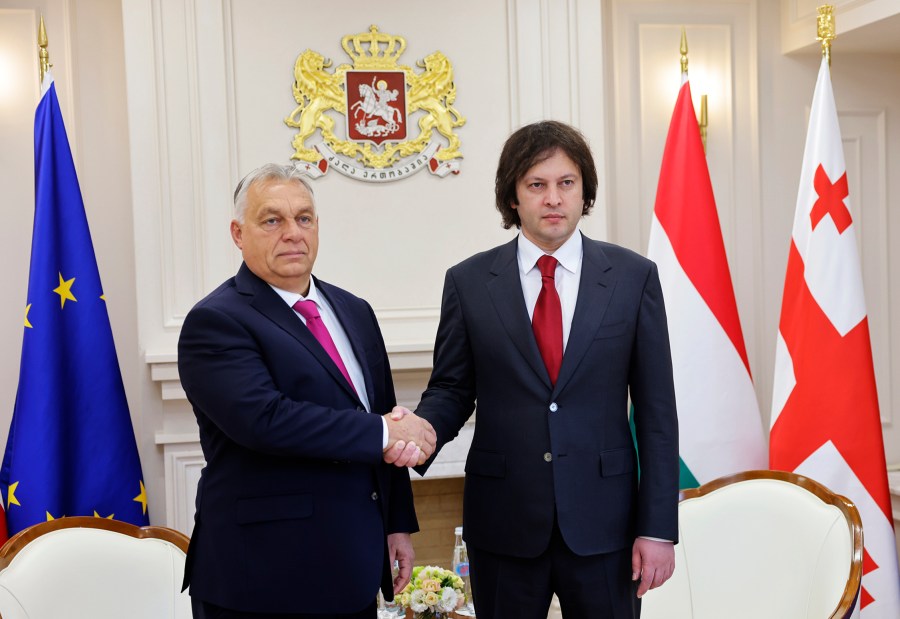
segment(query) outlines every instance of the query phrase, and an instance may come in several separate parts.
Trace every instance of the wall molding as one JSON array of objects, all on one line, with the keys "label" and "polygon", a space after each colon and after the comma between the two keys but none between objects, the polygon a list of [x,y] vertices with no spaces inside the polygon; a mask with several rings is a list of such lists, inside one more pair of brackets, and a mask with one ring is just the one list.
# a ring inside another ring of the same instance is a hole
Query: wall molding
[{"label": "wall molding", "polygon": [[166,495],[166,526],[181,531],[190,537],[194,525],[195,499],[201,472],[206,463],[197,437],[192,441],[185,440],[181,441],[165,442],[165,437],[157,435],[157,444],[163,445]]},{"label": "wall molding", "polygon": [[[190,536],[193,530],[197,488],[201,473],[206,464],[200,444],[198,432],[173,433],[156,433],[155,442],[163,448],[166,495],[166,526],[180,531]],[[466,459],[474,431],[474,416],[464,425],[456,439],[444,447],[424,477],[410,470],[409,474],[412,480],[429,479],[454,478],[464,476]]]}]

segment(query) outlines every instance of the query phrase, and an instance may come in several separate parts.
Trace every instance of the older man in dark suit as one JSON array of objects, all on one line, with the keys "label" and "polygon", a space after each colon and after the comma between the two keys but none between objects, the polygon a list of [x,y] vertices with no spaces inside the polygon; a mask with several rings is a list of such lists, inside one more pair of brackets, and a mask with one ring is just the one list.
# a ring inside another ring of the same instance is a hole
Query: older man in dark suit
[{"label": "older man in dark suit", "polygon": [[[414,556],[409,534],[417,530],[408,471],[389,464],[413,465],[432,453],[435,435],[430,425],[414,415],[391,421],[387,414],[396,404],[385,346],[373,310],[364,300],[311,276],[318,248],[319,219],[311,189],[292,167],[270,164],[252,172],[237,187],[231,233],[245,260],[238,273],[197,304],[186,317],[179,342],[179,373],[199,425],[201,443],[207,463],[199,481],[195,525],[187,560],[185,584],[190,584],[196,615],[213,618],[374,618],[378,587],[389,597],[408,582]],[[391,564],[399,561],[399,574],[392,583]]]},{"label": "older man in dark suit", "polygon": [[[447,271],[431,379],[416,412],[433,423],[440,447],[454,438],[477,404],[477,419],[466,467],[464,499],[464,533],[468,545],[476,609],[479,619],[545,619],[553,592],[559,596],[564,617],[580,619],[629,618],[639,615],[639,596],[669,579],[674,567],[674,543],[677,537],[678,458],[676,409],[666,317],[656,265],[630,250],[586,238],[576,225],[591,210],[597,193],[597,175],[589,148],[578,130],[559,122],[541,122],[521,128],[509,138],[501,154],[496,181],[496,203],[506,228],[517,226],[522,232],[511,242],[472,257]],[[629,392],[634,410],[637,451],[627,421]]]}]

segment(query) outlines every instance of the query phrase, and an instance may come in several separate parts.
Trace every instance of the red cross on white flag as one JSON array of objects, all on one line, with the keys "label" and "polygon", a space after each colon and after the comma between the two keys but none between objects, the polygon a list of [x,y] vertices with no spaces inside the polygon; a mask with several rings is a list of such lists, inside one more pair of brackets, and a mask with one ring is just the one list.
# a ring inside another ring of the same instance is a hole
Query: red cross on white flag
[{"label": "red cross on white flag", "polygon": [[858,605],[863,619],[895,619],[900,616],[900,580],[870,339],[855,230],[849,208],[847,179],[839,126],[827,61],[823,59],[814,93],[791,240],[777,343],[770,444],[770,468],[797,472],[814,479],[856,503],[862,517],[865,547],[862,586]]}]

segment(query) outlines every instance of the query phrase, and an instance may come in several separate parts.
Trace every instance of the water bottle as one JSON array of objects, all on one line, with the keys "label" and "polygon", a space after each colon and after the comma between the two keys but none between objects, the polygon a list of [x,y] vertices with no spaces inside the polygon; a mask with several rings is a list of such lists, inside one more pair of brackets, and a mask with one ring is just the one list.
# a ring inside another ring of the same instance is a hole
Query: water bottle
[{"label": "water bottle", "polygon": [[475,616],[472,598],[469,574],[469,562],[466,545],[463,539],[463,528],[460,526],[455,528],[455,539],[451,569],[463,580],[464,586],[463,591],[466,599],[465,605],[457,610],[457,614],[467,616]]},{"label": "water bottle", "polygon": [[[380,588],[377,595],[377,619],[397,619],[406,615],[404,610],[397,601],[397,595],[391,603],[385,601]],[[392,567],[392,581],[396,578],[399,572],[399,562],[395,560]]]}]

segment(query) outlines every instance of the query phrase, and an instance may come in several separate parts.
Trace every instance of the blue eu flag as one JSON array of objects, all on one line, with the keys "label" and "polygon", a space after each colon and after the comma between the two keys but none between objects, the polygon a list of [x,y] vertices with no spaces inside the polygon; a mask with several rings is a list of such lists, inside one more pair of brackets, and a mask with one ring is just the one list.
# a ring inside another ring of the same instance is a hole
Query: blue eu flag
[{"label": "blue eu flag", "polygon": [[48,72],[35,118],[35,179],[36,201],[28,292],[25,310],[23,345],[16,402],[0,476],[0,487],[5,497],[9,536],[33,524],[65,516],[91,515],[143,525],[148,524],[146,496],[137,449],[83,202],[55,88]]}]

